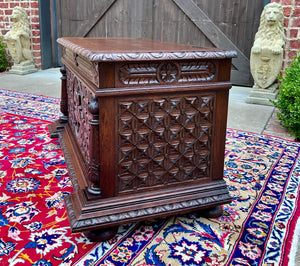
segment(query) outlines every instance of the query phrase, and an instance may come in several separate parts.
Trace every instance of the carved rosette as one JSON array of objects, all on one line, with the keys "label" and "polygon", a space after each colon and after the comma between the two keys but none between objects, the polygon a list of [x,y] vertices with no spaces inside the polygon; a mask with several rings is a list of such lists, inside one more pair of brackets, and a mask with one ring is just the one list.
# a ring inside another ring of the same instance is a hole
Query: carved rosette
[{"label": "carved rosette", "polygon": [[119,193],[144,189],[156,186],[169,185],[195,180],[196,181],[210,176],[210,168],[211,146],[213,130],[213,122],[215,94],[209,95],[189,95],[174,97],[155,97],[154,99],[142,100],[125,100],[118,103],[119,122],[118,135],[118,171]]},{"label": "carved rosette", "polygon": [[167,63],[163,63],[158,66],[157,73],[157,77],[158,81],[162,84],[169,84],[175,82],[179,78],[180,74],[180,68],[178,64],[176,63],[169,62]]},{"label": "carved rosette", "polygon": [[74,74],[67,69],[67,82],[68,98],[68,102],[69,124],[75,136],[79,146],[85,158],[89,161],[90,156],[88,151],[90,130],[89,122],[92,118],[92,114],[88,110],[88,108],[93,96],[88,90],[77,78]]},{"label": "carved rosette", "polygon": [[128,85],[144,85],[165,84],[169,84],[177,82],[180,83],[205,82],[213,81],[216,75],[216,67],[215,63],[208,61],[186,61],[178,63],[173,62],[153,63],[131,63],[120,66],[119,71],[119,80],[121,84]]}]

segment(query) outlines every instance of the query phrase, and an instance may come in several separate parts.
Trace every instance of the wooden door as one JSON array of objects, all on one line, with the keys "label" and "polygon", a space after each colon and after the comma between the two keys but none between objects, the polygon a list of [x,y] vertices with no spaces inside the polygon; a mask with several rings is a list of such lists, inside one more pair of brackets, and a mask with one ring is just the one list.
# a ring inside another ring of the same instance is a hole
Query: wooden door
[{"label": "wooden door", "polygon": [[232,83],[236,85],[252,85],[249,62],[250,52],[259,24],[260,15],[264,6],[264,2],[260,0],[146,0],[56,0],[56,13],[57,37],[75,36],[82,37],[135,37],[189,44],[206,47],[213,47],[233,49],[237,51],[239,57],[232,61]]}]

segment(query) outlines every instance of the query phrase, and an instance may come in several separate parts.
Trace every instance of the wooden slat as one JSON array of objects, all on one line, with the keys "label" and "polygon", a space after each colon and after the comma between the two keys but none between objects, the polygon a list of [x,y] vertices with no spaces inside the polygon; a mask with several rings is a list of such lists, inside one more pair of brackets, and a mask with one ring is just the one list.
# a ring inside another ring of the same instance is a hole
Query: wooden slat
[{"label": "wooden slat", "polygon": [[[252,85],[249,63],[250,52],[258,26],[261,12],[263,8],[263,1],[259,0],[230,0],[113,0],[65,0],[63,1],[55,0],[50,1],[56,1],[57,9],[57,37],[68,36],[103,37],[129,37],[146,38],[171,42],[188,44],[205,47],[214,46],[235,50],[238,52],[238,58],[233,60],[232,82],[238,85]],[[59,45],[59,54],[61,54],[61,50]]]},{"label": "wooden slat", "polygon": [[231,40],[222,32],[204,12],[191,0],[173,0],[176,4],[191,20],[206,36],[216,47],[224,48],[234,50],[236,50],[238,54],[238,58],[234,59],[232,62],[235,67],[240,71],[245,72],[250,72],[249,60]]},{"label": "wooden slat", "polygon": [[99,2],[101,3],[96,10],[93,11],[89,17],[89,19],[81,22],[77,30],[72,36],[77,37],[84,37],[88,35],[88,34],[91,30],[98,22],[102,17],[111,7],[117,0],[107,0],[103,1],[103,0]]}]

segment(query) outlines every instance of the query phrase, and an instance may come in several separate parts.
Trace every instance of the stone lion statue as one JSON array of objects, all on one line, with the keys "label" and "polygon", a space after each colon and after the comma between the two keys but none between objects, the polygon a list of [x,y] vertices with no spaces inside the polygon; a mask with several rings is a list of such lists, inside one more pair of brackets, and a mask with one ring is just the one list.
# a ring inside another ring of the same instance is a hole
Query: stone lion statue
[{"label": "stone lion statue", "polygon": [[25,65],[32,64],[33,60],[32,53],[30,49],[30,31],[28,17],[26,11],[21,7],[15,7],[12,13],[11,18],[13,22],[12,29],[5,35],[5,39],[7,43],[7,46],[15,64]]},{"label": "stone lion statue", "polygon": [[277,3],[271,3],[266,5],[261,15],[260,24],[258,31],[255,36],[254,44],[251,51],[254,53],[259,53],[265,48],[270,48],[274,54],[278,54],[282,52],[285,43],[285,39],[283,27],[283,22],[284,18],[283,9],[281,5]]},{"label": "stone lion statue", "polygon": [[284,18],[283,9],[281,5],[277,3],[271,3],[266,5],[261,15],[260,25],[256,34],[250,57],[250,67],[254,82],[254,89],[263,90],[270,90],[275,93],[277,86],[276,79],[281,70],[283,59],[283,51],[285,43],[285,39],[283,25]]}]

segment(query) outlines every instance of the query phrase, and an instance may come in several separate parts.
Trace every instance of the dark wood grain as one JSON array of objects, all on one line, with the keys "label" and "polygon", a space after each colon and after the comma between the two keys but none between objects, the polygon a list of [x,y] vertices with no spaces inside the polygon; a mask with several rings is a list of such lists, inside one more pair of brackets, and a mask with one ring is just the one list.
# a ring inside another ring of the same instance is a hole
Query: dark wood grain
[{"label": "dark wood grain", "polygon": [[58,43],[62,45],[74,53],[73,56],[76,60],[76,64],[78,64],[78,54],[92,62],[103,62],[108,61],[112,62],[141,61],[171,60],[192,59],[203,59],[218,58],[222,59],[227,58],[233,58],[237,56],[236,51],[216,48],[203,48],[190,45],[178,44],[167,42],[162,42],[145,39],[123,38],[85,38],[67,37],[58,39]]},{"label": "dark wood grain", "polygon": [[[236,56],[234,51],[212,48],[205,49],[192,46],[141,39],[66,38],[58,40],[65,48],[62,60],[66,66],[67,83],[62,88],[63,92],[62,96],[67,99],[68,123],[58,132],[75,193],[66,198],[66,206],[72,232],[84,232],[93,241],[102,241],[114,236],[117,226],[126,223],[139,221],[197,210],[205,209],[205,215],[213,216],[222,214],[220,207],[216,207],[231,201],[223,175],[227,109],[231,62],[231,57]],[[108,53],[113,60],[108,61]],[[90,75],[88,69],[92,71]]]}]

